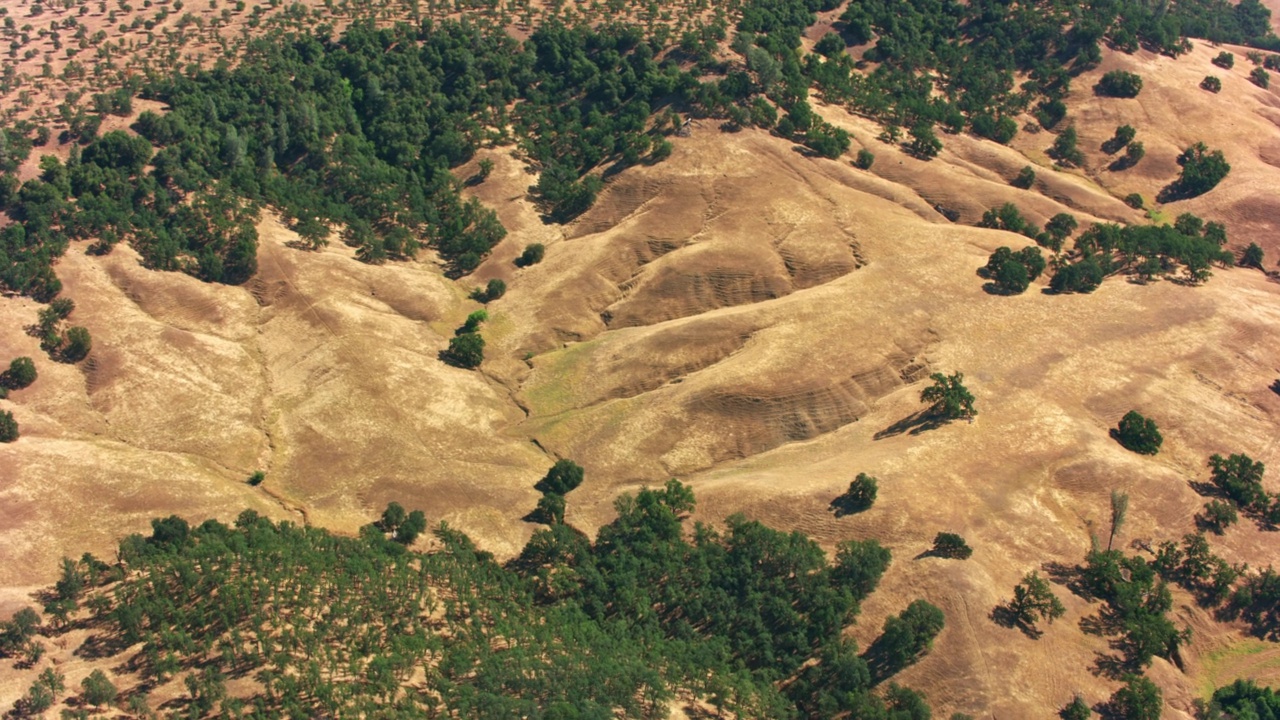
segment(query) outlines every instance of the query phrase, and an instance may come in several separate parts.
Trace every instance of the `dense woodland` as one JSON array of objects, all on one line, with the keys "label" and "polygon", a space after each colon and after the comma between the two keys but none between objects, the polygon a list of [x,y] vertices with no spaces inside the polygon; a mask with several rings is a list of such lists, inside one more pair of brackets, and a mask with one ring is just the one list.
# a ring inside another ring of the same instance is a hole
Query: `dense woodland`
[{"label": "dense woodland", "polygon": [[[435,529],[431,552],[409,551],[426,519],[394,505],[356,538],[337,537],[321,529],[272,522],[247,511],[230,527],[211,520],[193,528],[177,516],[154,521],[151,537],[129,536],[119,545],[119,564],[66,560],[47,608],[50,634],[84,612],[95,631],[81,652],[94,656],[116,655],[144,680],[119,698],[121,706],[143,708],[148,688],[181,673],[189,691],[181,714],[256,717],[438,717],[446,708],[456,716],[574,718],[665,717],[677,693],[752,717],[816,717],[851,711],[855,717],[923,720],[930,715],[923,696],[886,680],[927,651],[943,623],[942,611],[921,600],[888,621],[877,643],[862,654],[842,633],[890,563],[890,553],[873,540],[843,542],[832,561],[811,539],[732,516],[721,530],[681,522],[696,502],[690,488],[676,481],[617,500],[618,519],[600,529],[596,542],[557,520],[536,533],[519,556],[504,565],[443,524]],[[39,617],[27,612],[4,627],[10,652],[32,635]],[[261,687],[251,698],[227,695],[227,681],[251,676]],[[543,483],[549,490],[563,490],[554,470]]]},{"label": "dense woodland", "polygon": [[[533,192],[551,222],[566,222],[590,207],[608,175],[637,162],[661,162],[685,114],[726,118],[727,127],[760,125],[797,140],[822,156],[837,157],[849,148],[849,136],[814,114],[806,98],[812,86],[827,100],[884,121],[889,139],[909,128],[908,151],[927,160],[943,147],[934,126],[951,133],[967,130],[1005,143],[1019,130],[1013,116],[1029,110],[1049,129],[1061,122],[1072,75],[1098,62],[1103,43],[1129,53],[1142,46],[1177,56],[1190,36],[1273,47],[1268,10],[1256,1],[1186,0],[1167,8],[1123,1],[1006,3],[876,0],[852,4],[812,54],[800,51],[800,35],[834,0],[747,1],[723,6],[677,33],[667,23],[591,24],[548,19],[522,43],[486,14],[382,27],[360,19],[335,38],[330,25],[308,26],[306,11],[284,13],[290,22],[245,43],[234,65],[149,67],[145,78],[120,72],[120,86],[95,95],[91,113],[69,100],[63,105],[63,139],[77,143],[67,163],[42,158],[40,177],[20,184],[12,172],[49,134],[48,127],[26,119],[0,131],[0,207],[15,221],[0,230],[0,287],[48,301],[61,290],[51,266],[74,239],[92,239],[95,253],[129,240],[152,268],[185,271],[209,281],[241,284],[256,272],[256,218],[263,205],[278,209],[313,248],[336,234],[369,263],[413,257],[422,246],[433,247],[456,275],[472,270],[505,232],[492,211],[464,197],[451,171],[485,144],[515,144],[539,174]],[[97,133],[104,115],[131,113],[133,95],[166,103],[168,113],[142,113],[129,132]],[[1211,188],[1198,176],[1172,187],[1172,197]],[[845,50],[849,44],[865,46],[861,65]],[[720,51],[733,32],[730,58]]]}]

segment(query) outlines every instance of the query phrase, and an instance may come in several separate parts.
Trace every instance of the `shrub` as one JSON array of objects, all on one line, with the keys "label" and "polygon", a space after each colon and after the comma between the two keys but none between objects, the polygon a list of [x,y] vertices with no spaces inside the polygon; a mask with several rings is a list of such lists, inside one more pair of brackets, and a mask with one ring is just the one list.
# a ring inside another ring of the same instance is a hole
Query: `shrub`
[{"label": "shrub", "polygon": [[1259,269],[1263,269],[1264,255],[1263,249],[1256,243],[1252,243],[1243,251],[1240,262],[1240,266],[1253,267]]},{"label": "shrub", "polygon": [[1145,206],[1145,202],[1141,194],[1134,192],[1136,193],[1131,193],[1124,198],[1125,204],[1134,209],[1141,209]]},{"label": "shrub", "polygon": [[1140,454],[1151,455],[1157,454],[1162,444],[1162,437],[1155,422],[1141,415],[1136,410],[1131,410],[1123,417],[1114,433],[1116,440],[1127,449]]},{"label": "shrub", "polygon": [[66,334],[66,343],[61,352],[63,360],[73,363],[78,362],[88,356],[92,348],[92,341],[89,331],[83,327],[76,326],[69,329]]},{"label": "shrub", "polygon": [[500,279],[490,279],[484,289],[477,288],[471,293],[471,298],[482,303],[486,303],[500,298],[505,294],[506,288],[506,283]]},{"label": "shrub", "polygon": [[1034,183],[1036,178],[1036,174],[1034,169],[1029,165],[1023,167],[1015,178],[1009,183],[1013,186],[1022,189],[1030,189]]},{"label": "shrub", "polygon": [[545,246],[540,243],[532,243],[527,245],[522,253],[514,263],[519,267],[527,267],[538,263],[543,260],[545,252]]},{"label": "shrub", "polygon": [[1078,148],[1078,135],[1074,126],[1070,126],[1058,135],[1048,152],[1050,156],[1062,163],[1073,166],[1081,165],[1084,161],[1084,155]]},{"label": "shrub", "polygon": [[1268,71],[1260,67],[1252,70],[1249,77],[1252,82],[1259,87],[1265,89],[1269,87],[1269,75]]},{"label": "shrub", "polygon": [[908,152],[919,159],[928,160],[936,157],[943,147],[941,142],[937,137],[929,123],[920,123],[910,130],[911,141],[905,146]]},{"label": "shrub", "polygon": [[956,559],[968,559],[972,554],[972,548],[968,546],[963,537],[955,533],[939,532],[934,538],[932,553],[940,557]]},{"label": "shrub", "polygon": [[1222,85],[1220,78],[1210,75],[1206,77],[1201,81],[1200,86],[1203,89],[1213,93],[1217,93],[1221,91]]},{"label": "shrub", "polygon": [[30,386],[37,378],[37,371],[31,358],[23,356],[12,360],[8,370],[0,374],[0,386],[10,389],[20,389]]},{"label": "shrub", "polygon": [[0,411],[0,442],[6,443],[13,442],[19,437],[19,429],[16,421],[10,411]]},{"label": "shrub", "polygon": [[1117,127],[1113,136],[1102,144],[1102,150],[1108,154],[1113,154],[1125,147],[1133,140],[1136,135],[1136,130],[1128,124]]},{"label": "shrub", "polygon": [[1140,93],[1143,83],[1141,77],[1136,74],[1119,70],[1106,72],[1094,88],[1096,93],[1103,96],[1121,98],[1134,98]]},{"label": "shrub", "polygon": [[256,471],[247,478],[246,482],[251,486],[259,486],[265,479],[265,473],[262,471]]},{"label": "shrub", "polygon": [[1213,58],[1211,62],[1215,65],[1225,69],[1231,69],[1234,65],[1234,54],[1228,51],[1221,51],[1218,55]]},{"label": "shrub", "polygon": [[838,517],[865,511],[871,508],[876,499],[878,490],[878,482],[876,478],[860,472],[849,486],[846,492],[835,498],[830,505]]},{"label": "shrub", "polygon": [[872,166],[876,156],[870,150],[863,148],[857,153],[854,165],[860,169],[865,170],[869,170]]},{"label": "shrub", "polygon": [[1181,198],[1194,197],[1205,193],[1214,188],[1230,172],[1230,167],[1220,149],[1211,151],[1201,142],[1189,147],[1177,157],[1177,163],[1182,166],[1180,177],[1167,191],[1172,197]]},{"label": "shrub", "polygon": [[1204,525],[1218,535],[1222,535],[1228,527],[1236,523],[1238,519],[1238,513],[1234,503],[1215,499],[1206,503],[1200,518]]},{"label": "shrub", "polygon": [[474,369],[482,363],[485,342],[479,333],[469,332],[460,334],[451,339],[448,348],[444,354],[444,359],[451,364],[466,369]]}]

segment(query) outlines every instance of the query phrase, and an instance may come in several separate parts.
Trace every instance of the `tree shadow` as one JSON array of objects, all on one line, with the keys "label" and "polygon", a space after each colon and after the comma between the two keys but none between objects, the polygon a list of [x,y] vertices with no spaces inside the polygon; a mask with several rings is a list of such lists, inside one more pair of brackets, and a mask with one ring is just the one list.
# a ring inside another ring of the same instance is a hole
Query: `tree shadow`
[{"label": "tree shadow", "polygon": [[933,412],[931,408],[926,408],[903,418],[873,435],[873,440],[879,440],[907,433],[913,436],[940,427],[949,422],[949,420]]},{"label": "tree shadow", "polygon": [[865,511],[871,507],[869,504],[855,502],[848,498],[846,495],[842,494],[831,501],[828,509],[833,513],[836,518],[841,518],[852,515],[858,514]]},{"label": "tree shadow", "polygon": [[1002,627],[1010,629],[1018,629],[1031,639],[1039,639],[1044,632],[1020,620],[1012,609],[1006,603],[1000,603],[994,607],[989,615],[991,620]]},{"label": "tree shadow", "polygon": [[1089,669],[1096,676],[1102,677],[1112,680],[1119,680],[1135,671],[1134,665],[1122,657],[1109,653],[1095,651],[1095,658]]},{"label": "tree shadow", "polygon": [[1269,387],[1273,393],[1280,395],[1280,379],[1276,379]]}]

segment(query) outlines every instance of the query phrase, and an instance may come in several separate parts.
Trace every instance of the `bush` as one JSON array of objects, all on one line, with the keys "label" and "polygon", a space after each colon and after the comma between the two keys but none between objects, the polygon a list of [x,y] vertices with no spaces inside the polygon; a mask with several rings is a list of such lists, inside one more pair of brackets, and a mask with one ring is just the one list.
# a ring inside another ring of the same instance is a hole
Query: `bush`
[{"label": "bush", "polygon": [[476,288],[471,294],[471,298],[482,303],[487,303],[502,297],[505,293],[506,289],[506,283],[500,279],[490,279],[484,289]]},{"label": "bush", "polygon": [[1143,675],[1130,675],[1126,677],[1126,684],[1115,692],[1110,701],[1111,708],[1116,717],[1126,720],[1160,720],[1163,705],[1162,694],[1158,687]]},{"label": "bush", "polygon": [[1213,58],[1211,62],[1215,65],[1225,69],[1231,69],[1234,65],[1234,54],[1228,51],[1221,51],[1218,55]]},{"label": "bush", "polygon": [[13,442],[19,437],[19,429],[16,421],[10,411],[0,411],[0,442],[6,443]]},{"label": "bush", "polygon": [[1157,454],[1162,444],[1162,437],[1155,422],[1143,416],[1136,411],[1131,410],[1122,419],[1113,434],[1117,441],[1127,449],[1140,454],[1151,455]]},{"label": "bush", "polygon": [[1057,293],[1088,293],[1096,289],[1101,283],[1104,277],[1104,273],[1102,268],[1094,258],[1084,260],[1058,268],[1050,282],[1050,290]]},{"label": "bush", "polygon": [[920,123],[910,130],[911,141],[905,146],[908,152],[919,159],[928,160],[936,157],[943,147],[941,142],[937,137],[929,123]]},{"label": "bush", "polygon": [[1222,85],[1220,78],[1210,75],[1206,77],[1201,81],[1200,86],[1203,89],[1213,93],[1217,93],[1221,91]]},{"label": "bush", "polygon": [[1234,503],[1215,499],[1205,504],[1203,511],[1200,518],[1204,526],[1212,530],[1215,534],[1222,535],[1228,527],[1236,523],[1238,519],[1238,512]]},{"label": "bush", "polygon": [[1220,149],[1211,151],[1201,142],[1189,147],[1177,157],[1177,163],[1183,167],[1179,179],[1165,191],[1173,198],[1185,198],[1198,196],[1211,190],[1229,173],[1230,167]]},{"label": "bush", "polygon": [[527,245],[522,253],[514,263],[519,267],[527,267],[538,263],[543,260],[545,252],[545,246],[540,243],[532,243]]},{"label": "bush", "polygon": [[854,165],[860,169],[865,170],[869,170],[872,166],[876,156],[870,150],[863,148],[857,153]]},{"label": "bush", "polygon": [[968,559],[972,554],[972,548],[968,546],[963,537],[955,533],[939,532],[935,537],[933,544],[932,554],[940,557],[956,559]]},{"label": "bush", "polygon": [[76,326],[69,329],[66,334],[65,345],[61,350],[62,357],[65,361],[73,363],[81,361],[92,351],[92,341],[89,331],[83,327]]},{"label": "bush", "polygon": [[473,369],[479,366],[483,362],[484,341],[479,333],[469,332],[460,334],[451,339],[448,348],[444,354],[445,361],[460,368]]},{"label": "bush", "polygon": [[1083,164],[1085,155],[1077,148],[1078,140],[1078,135],[1074,126],[1070,126],[1058,135],[1048,152],[1050,156],[1062,163],[1071,166],[1077,166]]},{"label": "bush", "polygon": [[1013,186],[1022,189],[1030,189],[1034,183],[1036,178],[1036,174],[1034,169],[1030,165],[1022,167],[1018,175],[1009,183]]},{"label": "bush", "polygon": [[846,492],[834,499],[830,505],[838,517],[865,511],[871,508],[876,499],[878,490],[878,482],[876,478],[860,472],[849,486]]},{"label": "bush", "polygon": [[261,471],[255,471],[246,480],[247,484],[255,487],[260,485],[265,479],[265,472]]},{"label": "bush", "polygon": [[1106,72],[1094,88],[1096,93],[1103,96],[1119,98],[1134,98],[1140,93],[1143,83],[1141,77],[1136,74],[1119,70]]},{"label": "bush", "polygon": [[1269,74],[1267,70],[1259,67],[1252,70],[1249,77],[1252,82],[1259,87],[1265,89],[1269,87]]},{"label": "bush", "polygon": [[25,356],[16,358],[11,362],[8,370],[0,374],[0,387],[17,390],[30,386],[37,378],[37,371],[31,358]]},{"label": "bush", "polygon": [[1136,135],[1136,130],[1128,124],[1117,127],[1113,136],[1102,144],[1101,149],[1108,154],[1113,154],[1124,148],[1133,140]]},{"label": "bush", "polygon": [[1247,267],[1253,267],[1259,269],[1263,269],[1264,255],[1263,249],[1256,243],[1252,243],[1243,251],[1239,265]]},{"label": "bush", "polygon": [[1146,203],[1140,193],[1136,193],[1131,193],[1124,198],[1125,204],[1134,209],[1143,209]]}]

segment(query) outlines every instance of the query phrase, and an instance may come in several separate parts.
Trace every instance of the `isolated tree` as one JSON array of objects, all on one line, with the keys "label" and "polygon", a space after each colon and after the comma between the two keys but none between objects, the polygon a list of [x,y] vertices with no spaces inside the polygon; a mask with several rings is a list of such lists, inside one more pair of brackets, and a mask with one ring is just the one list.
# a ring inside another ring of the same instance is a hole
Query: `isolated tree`
[{"label": "isolated tree", "polygon": [[1163,704],[1162,693],[1152,681],[1141,675],[1128,675],[1125,679],[1126,684],[1117,690],[1110,699],[1111,711],[1121,720],[1160,720]]},{"label": "isolated tree", "polygon": [[1131,410],[1123,417],[1113,434],[1119,443],[1127,449],[1141,454],[1152,455],[1157,454],[1163,440],[1154,421],[1141,415],[1135,410]]},{"label": "isolated tree", "polygon": [[37,378],[37,371],[31,358],[23,356],[12,360],[7,371],[0,375],[0,385],[10,389],[20,389],[30,386]]},{"label": "isolated tree", "polygon": [[521,254],[514,263],[519,267],[527,267],[541,262],[545,254],[545,246],[540,243],[531,243],[526,246]]},{"label": "isolated tree", "polygon": [[563,496],[580,486],[584,479],[584,469],[572,460],[566,459],[560,459],[550,468],[546,474],[533,488],[543,493],[553,493]]},{"label": "isolated tree", "polygon": [[1204,77],[1200,84],[1201,88],[1213,93],[1217,93],[1221,91],[1222,85],[1220,78],[1210,75]]},{"label": "isolated tree", "polygon": [[846,515],[861,512],[871,508],[876,499],[878,488],[878,482],[876,478],[860,472],[851,483],[846,491],[831,502],[831,507],[836,511],[837,515]]},{"label": "isolated tree", "polygon": [[1131,126],[1126,124],[1117,127],[1113,137],[1103,143],[1102,147],[1103,151],[1109,154],[1113,154],[1126,146],[1133,140],[1136,135],[1136,130]]},{"label": "isolated tree", "polygon": [[83,680],[81,685],[85,702],[97,708],[109,704],[114,701],[117,696],[117,689],[101,669],[96,669]]},{"label": "isolated tree", "polygon": [[1137,96],[1141,91],[1143,84],[1142,78],[1136,74],[1119,70],[1106,72],[1095,86],[1095,92],[1103,96],[1121,98],[1132,98]]},{"label": "isolated tree", "polygon": [[930,413],[946,419],[953,419],[976,416],[974,405],[975,398],[963,384],[963,373],[957,372],[949,376],[937,372],[929,376],[934,383],[921,392],[921,401],[931,403]]},{"label": "isolated tree", "polygon": [[1036,177],[1035,170],[1029,165],[1023,167],[1011,182],[1012,186],[1022,189],[1030,189],[1034,184]]},{"label": "isolated tree", "polygon": [[1264,255],[1263,249],[1256,243],[1249,243],[1251,244],[1243,251],[1239,265],[1247,267],[1253,267],[1259,269],[1263,269]]},{"label": "isolated tree", "polygon": [[860,169],[869,170],[872,166],[875,160],[875,155],[869,150],[864,148],[859,150],[854,161],[854,165]]},{"label": "isolated tree", "polygon": [[475,333],[478,331],[480,324],[488,320],[488,311],[481,309],[472,312],[468,315],[463,325],[456,330],[454,334],[459,335],[469,333]]},{"label": "isolated tree", "polygon": [[1259,67],[1253,69],[1250,74],[1250,81],[1259,87],[1265,89],[1269,87],[1269,73],[1263,68]]},{"label": "isolated tree", "polygon": [[69,329],[66,333],[66,341],[61,351],[62,357],[65,361],[73,363],[81,361],[88,356],[92,348],[92,341],[89,331],[83,327],[76,326]]},{"label": "isolated tree", "polygon": [[506,284],[502,279],[490,279],[484,289],[477,288],[472,294],[472,298],[479,302],[486,303],[501,298],[505,293],[507,288]]},{"label": "isolated tree", "polygon": [[6,443],[13,442],[19,437],[19,430],[18,425],[13,416],[11,411],[0,411],[0,442]]},{"label": "isolated tree", "polygon": [[1224,50],[1212,59],[1213,64],[1225,69],[1231,69],[1234,65],[1234,54]]},{"label": "isolated tree", "polygon": [[469,369],[477,368],[483,362],[485,342],[479,333],[467,332],[456,336],[451,339],[448,347],[444,354],[446,361],[460,368]]},{"label": "isolated tree", "polygon": [[1006,606],[1015,623],[1032,629],[1039,620],[1051,622],[1065,614],[1065,608],[1052,591],[1048,583],[1034,571],[1024,576],[1023,580],[1014,588],[1014,596]]},{"label": "isolated tree", "polygon": [[968,559],[972,554],[972,549],[960,535],[947,532],[938,532],[933,542],[932,554],[940,557],[956,559]]}]

